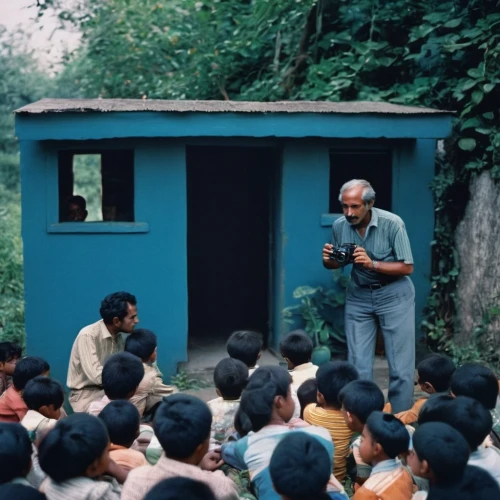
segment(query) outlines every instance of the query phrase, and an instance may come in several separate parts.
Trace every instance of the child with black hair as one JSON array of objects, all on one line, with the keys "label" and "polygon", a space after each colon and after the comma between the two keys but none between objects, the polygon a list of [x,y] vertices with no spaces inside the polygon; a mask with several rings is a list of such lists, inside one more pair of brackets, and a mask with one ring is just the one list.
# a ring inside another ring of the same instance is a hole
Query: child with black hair
[{"label": "child with black hair", "polygon": [[302,383],[297,390],[297,397],[299,401],[300,405],[300,418],[304,419],[303,418],[303,414],[304,410],[308,405],[313,404],[317,404],[317,382],[316,378],[311,378]]},{"label": "child with black hair", "polygon": [[[455,366],[453,362],[449,357],[439,354],[431,354],[425,358],[417,365],[418,379],[418,383],[422,391],[430,395],[437,393],[445,393],[449,391],[451,378],[455,370]],[[417,422],[419,413],[422,407],[429,397],[427,396],[418,399],[411,409],[397,413],[395,416],[405,424],[412,424]]]},{"label": "child with black hair", "polygon": [[346,475],[347,459],[350,452],[350,444],[353,433],[346,424],[338,398],[340,391],[349,383],[360,378],[354,365],[345,361],[331,361],[320,366],[317,371],[316,376],[318,389],[317,396],[318,404],[312,404],[304,409],[304,420],[308,423],[326,428],[331,436],[335,447],[334,464],[333,472],[338,481],[343,481]]},{"label": "child with black hair", "polygon": [[228,437],[235,433],[234,422],[235,415],[240,405],[240,396],[248,381],[249,371],[246,365],[242,362],[236,359],[230,358],[225,358],[218,363],[214,371],[214,381],[218,398],[208,401],[207,405],[210,409],[212,414],[212,423],[211,430],[210,449],[218,448]]},{"label": "child with black hair", "polygon": [[49,376],[50,371],[50,367],[46,361],[38,357],[28,356],[19,360],[16,364],[12,380],[12,384],[0,397],[0,422],[19,422],[23,419],[27,412],[28,408],[22,398],[22,393],[26,385],[30,380],[39,375]]},{"label": "child with black hair", "polygon": [[41,467],[48,477],[42,486],[41,490],[46,496],[48,500],[64,500],[69,498],[73,500],[120,500],[121,487],[114,478],[110,481],[98,480],[105,474],[123,481],[126,476],[123,470],[112,461],[109,456],[109,437],[104,423],[96,417],[82,413],[75,413],[60,421],[56,425],[41,442],[39,448],[39,458]]},{"label": "child with black hair", "polygon": [[154,364],[157,358],[157,337],[152,331],[145,329],[136,329],[134,333],[128,336],[125,342],[125,351],[134,355],[141,359],[144,369],[144,376],[138,387],[136,392],[130,400],[138,409],[141,417],[148,412],[166,396],[168,396],[175,392],[175,387],[163,383],[162,375]]},{"label": "child with black hair", "polygon": [[299,329],[290,332],[284,336],[279,345],[281,355],[288,364],[288,369],[292,377],[292,385],[296,391],[304,381],[310,378],[315,377],[318,367],[311,362],[313,348],[313,344],[311,339],[304,330]]},{"label": "child with black hair", "polygon": [[130,400],[136,392],[138,387],[144,376],[144,368],[141,360],[132,354],[125,352],[122,352],[111,355],[105,363],[102,372],[102,383],[105,395],[101,398],[91,403],[87,411],[90,415],[97,416],[107,404],[114,400]]},{"label": "child with black hair", "polygon": [[424,405],[419,420],[419,425],[431,421],[438,421],[443,422],[451,426],[461,433],[468,443],[471,451],[468,464],[483,468],[491,474],[500,486],[500,451],[494,447],[487,447],[483,446],[483,442],[490,432],[492,427],[492,420],[490,412],[477,400],[464,396],[459,396],[451,401],[442,401],[440,405],[436,405],[432,412],[429,408],[426,412],[426,405]]},{"label": "child with black hair", "polygon": [[153,488],[149,492],[144,499],[145,500],[217,500],[209,486],[202,482],[193,480],[186,477],[175,477],[173,478],[164,480],[159,483]]},{"label": "child with black hair", "polygon": [[327,487],[331,474],[330,458],[324,446],[313,437],[304,432],[287,434],[276,447],[271,458],[269,468],[270,475],[275,491],[285,500],[299,500],[312,499],[316,500],[345,499],[344,494],[340,493],[327,494]]},{"label": "child with black hair", "polygon": [[11,383],[12,376],[14,372],[17,361],[21,357],[22,349],[18,345],[11,342],[0,342],[0,395],[3,394]]},{"label": "child with black hair", "polygon": [[5,484],[0,486],[0,498],[4,499],[21,500],[46,500],[46,496],[31,486],[27,486],[22,484]]},{"label": "child with black hair", "polygon": [[[333,452],[333,445],[330,434],[324,428],[310,425],[299,419],[292,419],[294,411],[294,403],[291,390],[291,376],[284,368],[277,366],[265,366],[258,369],[249,379],[247,386],[242,394],[238,416],[244,437],[235,442],[228,442],[222,445],[222,457],[226,463],[241,470],[248,470],[252,485],[257,497],[268,500],[280,498],[273,488],[269,470],[269,466],[273,452],[281,440],[290,433],[305,433],[316,439],[327,452],[328,464],[331,472]],[[327,491],[339,493],[344,493],[344,488],[331,474]]]},{"label": "child with black hair", "polygon": [[157,411],[153,425],[155,434],[163,449],[164,453],[155,465],[142,467],[130,471],[129,475],[123,489],[122,500],[142,500],[147,493],[158,483],[162,480],[174,477],[188,477],[202,482],[209,485],[218,500],[238,500],[238,494],[234,483],[220,471],[214,471],[221,465],[216,452],[208,452],[212,417],[210,410],[205,403],[196,397],[185,394],[175,394],[163,400]]},{"label": "child with black hair", "polygon": [[261,356],[262,346],[263,348],[262,336],[258,333],[253,331],[244,330],[233,332],[227,341],[226,348],[229,356],[242,362],[249,368],[249,377],[258,367],[257,362]]},{"label": "child with black hair", "polygon": [[[341,411],[345,422],[348,428],[355,433],[362,433],[367,419],[374,411],[382,411],[384,407],[385,401],[384,395],[380,389],[374,382],[366,380],[355,380],[344,386],[339,393],[338,400],[341,405]],[[361,438],[359,435],[353,442],[351,446],[356,464],[356,483],[362,485],[370,475],[372,470],[372,466],[362,461],[359,451]]]},{"label": "child with black hair", "polygon": [[488,472],[480,468],[468,465],[461,479],[457,482],[450,485],[435,485],[430,491],[426,500],[491,500],[500,498],[500,488],[496,482]]},{"label": "child with black hair", "polygon": [[[467,441],[458,431],[447,424],[440,422],[428,422],[418,427],[413,436],[412,441],[413,447],[408,454],[407,463],[414,475],[429,480],[431,492],[435,486],[448,486],[459,481],[464,473],[469,456],[469,447]],[[413,495],[413,500],[426,499],[427,492],[418,492]]]},{"label": "child with black hair", "polygon": [[29,410],[24,417],[21,422],[30,435],[32,442],[36,442],[47,432],[54,427],[61,416],[61,408],[64,402],[64,391],[60,383],[55,380],[48,377],[38,376],[28,382],[23,392],[23,398],[25,403]]},{"label": "child with black hair", "polygon": [[100,413],[99,417],[104,423],[107,429],[110,441],[109,455],[111,459],[125,470],[130,470],[140,466],[147,465],[147,461],[143,453],[130,448],[139,435],[140,429],[140,418],[138,410],[131,402],[124,400],[111,401]]},{"label": "child with black hair", "polygon": [[27,432],[19,423],[0,423],[0,484],[10,483],[31,486],[26,477],[30,471],[32,466],[31,453],[32,455],[32,445]]},{"label": "child with black hair", "polygon": [[373,499],[386,500],[411,500],[413,492],[413,482],[410,474],[396,457],[408,451],[410,438],[409,434],[404,425],[395,416],[375,410],[368,418],[362,432],[360,448],[360,455],[364,463],[370,464],[373,468],[370,476],[362,486],[357,489],[352,499],[357,500]]}]

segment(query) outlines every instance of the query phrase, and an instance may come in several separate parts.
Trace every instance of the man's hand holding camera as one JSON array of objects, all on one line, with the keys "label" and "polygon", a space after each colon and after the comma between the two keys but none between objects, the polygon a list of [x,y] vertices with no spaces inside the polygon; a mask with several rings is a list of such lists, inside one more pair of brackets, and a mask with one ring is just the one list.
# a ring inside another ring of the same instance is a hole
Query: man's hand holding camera
[{"label": "man's hand holding camera", "polygon": [[363,266],[364,268],[372,270],[374,269],[374,264],[373,260],[369,257],[364,248],[358,246],[354,251],[353,255],[355,264],[359,264]]},{"label": "man's hand holding camera", "polygon": [[344,244],[336,248],[331,244],[328,243],[324,245],[322,255],[323,264],[326,268],[335,269],[347,264],[354,263],[362,266],[367,269],[373,270],[375,268],[373,260],[369,257],[364,248],[350,244]]}]

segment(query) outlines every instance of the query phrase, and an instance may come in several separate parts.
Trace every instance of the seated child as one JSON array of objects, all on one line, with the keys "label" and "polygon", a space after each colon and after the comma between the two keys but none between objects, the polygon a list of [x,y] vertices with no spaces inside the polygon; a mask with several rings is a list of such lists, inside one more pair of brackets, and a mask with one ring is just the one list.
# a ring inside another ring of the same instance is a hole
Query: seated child
[{"label": "seated child", "polygon": [[347,459],[350,452],[350,443],[353,433],[346,424],[338,398],[340,391],[349,383],[360,378],[356,369],[352,364],[345,361],[331,361],[320,366],[316,374],[318,388],[317,397],[318,404],[312,404],[304,409],[304,420],[310,424],[326,428],[331,435],[335,448],[333,472],[338,481],[343,481],[346,475]]},{"label": "seated child", "polygon": [[300,418],[304,419],[303,418],[303,414],[304,410],[308,405],[313,403],[317,405],[317,382],[316,378],[311,378],[302,383],[297,390],[297,397],[299,401],[300,405]]},{"label": "seated child", "polygon": [[239,407],[241,394],[247,383],[249,370],[245,364],[237,359],[229,358],[225,358],[218,363],[214,371],[214,381],[218,398],[212,400],[207,403],[212,413],[212,423],[211,430],[210,449],[218,448],[231,435],[235,433],[234,422],[235,415]]},{"label": "seated child", "polygon": [[411,500],[413,492],[413,482],[410,474],[397,458],[401,454],[407,452],[409,447],[409,434],[404,425],[395,416],[381,412],[375,411],[369,416],[363,429],[359,451],[363,462],[372,466],[372,471],[370,476],[363,485],[358,488],[352,498],[354,500],[372,499],[389,500]]},{"label": "seated child", "polygon": [[464,396],[459,396],[451,401],[442,401],[440,405],[435,404],[434,412],[429,409],[425,410],[427,405],[424,405],[419,420],[419,425],[431,421],[438,421],[446,423],[461,433],[468,443],[471,453],[468,462],[469,465],[473,465],[484,469],[491,474],[500,486],[500,451],[494,447],[485,447],[482,444],[490,432],[492,427],[492,420],[490,412],[477,400]]},{"label": "seated child", "polygon": [[141,360],[132,354],[125,352],[122,352],[111,355],[105,363],[102,372],[102,383],[105,395],[102,398],[92,402],[89,407],[87,413],[94,416],[98,416],[102,409],[113,400],[130,400],[136,392],[138,387],[144,376],[144,368]]},{"label": "seated child", "polygon": [[284,358],[288,365],[288,369],[292,377],[292,385],[295,390],[305,381],[316,376],[318,366],[312,364],[311,360],[313,349],[313,345],[312,341],[305,331],[301,330],[295,330],[287,334],[280,342],[280,355]]},{"label": "seated child", "polygon": [[[241,396],[240,408],[238,413],[239,423],[245,436],[237,441],[229,442],[222,445],[222,458],[228,464],[241,470],[248,470],[251,482],[257,498],[271,500],[280,498],[273,487],[270,475],[269,466],[273,452],[280,441],[290,433],[305,433],[317,440],[326,451],[329,458],[328,463],[331,472],[333,452],[333,445],[330,434],[325,428],[309,425],[298,418],[292,420],[294,409],[294,402],[292,398],[290,374],[283,368],[278,366],[266,366],[258,369],[249,379],[248,384]],[[331,474],[327,489],[329,492],[344,493],[344,488]]]},{"label": "seated child", "polygon": [[500,488],[492,476],[482,469],[469,465],[466,467],[461,480],[450,485],[435,485],[430,491],[426,500],[490,500],[500,498]]},{"label": "seated child", "polygon": [[[418,383],[422,391],[428,394],[440,393],[444,393],[449,390],[451,378],[455,370],[455,366],[452,360],[446,356],[438,354],[431,354],[425,358],[417,365],[418,379]],[[395,416],[405,424],[412,424],[417,422],[419,413],[421,408],[426,401],[428,397],[422,397],[417,400],[411,409],[398,413]]]},{"label": "seated child", "polygon": [[[460,481],[465,470],[469,456],[469,447],[467,441],[457,430],[442,422],[428,422],[418,427],[412,438],[413,448],[408,454],[407,463],[414,475],[429,480],[431,492],[435,486],[445,487]],[[413,500],[423,499],[427,498],[427,492],[418,492],[413,496]]]},{"label": "seated child", "polygon": [[23,500],[46,500],[46,496],[31,486],[28,486],[20,484],[0,484],[0,498],[4,499]]},{"label": "seated child", "polygon": [[111,401],[100,413],[99,417],[104,423],[107,429],[110,441],[109,455],[111,459],[125,470],[130,470],[140,466],[147,465],[146,459],[143,453],[130,448],[139,435],[140,423],[140,418],[138,410],[131,402],[124,400]]},{"label": "seated child", "polygon": [[134,355],[140,358],[143,364],[144,370],[144,376],[135,394],[130,400],[138,409],[141,417],[152,409],[154,405],[160,402],[164,396],[168,396],[174,392],[174,387],[163,383],[162,375],[159,371],[153,364],[157,358],[157,337],[152,331],[145,329],[136,329],[133,334],[128,336],[125,342],[125,351]]},{"label": "seated child", "polygon": [[18,345],[11,342],[0,342],[0,395],[3,394],[10,384],[13,373],[18,359],[20,358],[22,350]]},{"label": "seated child", "polygon": [[498,431],[491,436],[496,447],[500,447],[500,414],[496,409],[499,394],[499,390],[497,378],[493,372],[487,367],[476,363],[466,363],[456,370],[451,380],[451,393],[455,396],[467,396],[477,400],[482,403],[484,407],[490,411],[493,421],[493,429]]},{"label": "seated child", "polygon": [[[32,467],[31,457],[32,451],[32,445],[27,432],[19,423],[0,423],[0,484],[4,484],[8,483],[25,485],[32,487],[26,478]],[[3,496],[0,498],[8,498]]]},{"label": "seated child", "polygon": [[27,413],[28,409],[22,398],[22,393],[28,381],[39,375],[49,376],[50,368],[48,363],[39,357],[28,356],[19,360],[16,365],[13,375],[12,385],[0,396],[0,422],[20,422]]},{"label": "seated child", "polygon": [[[185,394],[175,394],[164,399],[157,411],[153,425],[155,434],[165,452],[154,466],[149,465],[131,470],[123,488],[122,500],[142,500],[147,493],[158,483],[164,479],[176,477],[187,477],[208,484],[217,499],[222,500],[238,500],[238,493],[234,483],[220,471],[211,471],[220,465],[212,462],[213,453],[208,453],[212,416],[208,407],[205,403],[196,397]],[[208,468],[212,470],[202,470]]]},{"label": "seated child", "polygon": [[[373,411],[381,411],[384,407],[384,396],[381,390],[374,382],[366,380],[356,380],[347,384],[339,393],[338,400],[341,405],[341,411],[346,424],[351,431],[361,434],[368,418]],[[356,483],[362,485],[370,475],[372,470],[371,465],[364,463],[360,456],[359,450],[361,438],[359,436],[352,444],[353,454],[356,465]]]},{"label": "seated child", "polygon": [[48,377],[38,376],[28,382],[23,392],[23,398],[25,403],[29,410],[24,417],[21,422],[28,432],[32,441],[37,442],[46,432],[54,427],[61,415],[61,408],[64,402],[64,391],[60,383],[55,380]]},{"label": "seated child", "polygon": [[157,484],[146,496],[143,500],[177,500],[181,499],[186,500],[217,500],[209,486],[199,481],[183,477],[175,477],[173,478],[164,480]]},{"label": "seated child", "polygon": [[256,332],[250,331],[235,331],[229,338],[226,345],[227,351],[230,357],[243,362],[249,368],[249,377],[258,367],[257,362],[261,355],[262,347],[263,345],[261,335]]},{"label": "seated child", "polygon": [[109,439],[105,425],[99,419],[84,413],[75,413],[59,421],[41,442],[39,448],[39,459],[41,467],[48,477],[42,485],[41,490],[46,496],[48,500],[59,500],[65,498],[76,500],[85,499],[119,500],[121,489],[116,480],[108,481],[99,481],[100,477],[105,474],[123,479],[122,471],[109,458]]},{"label": "seated child", "polygon": [[324,446],[313,437],[303,432],[288,434],[281,440],[274,450],[269,466],[269,471],[274,488],[283,500],[300,500],[304,499],[327,500],[332,498],[345,499],[344,494],[338,493],[331,496],[327,494],[327,487],[331,474],[330,458]]}]

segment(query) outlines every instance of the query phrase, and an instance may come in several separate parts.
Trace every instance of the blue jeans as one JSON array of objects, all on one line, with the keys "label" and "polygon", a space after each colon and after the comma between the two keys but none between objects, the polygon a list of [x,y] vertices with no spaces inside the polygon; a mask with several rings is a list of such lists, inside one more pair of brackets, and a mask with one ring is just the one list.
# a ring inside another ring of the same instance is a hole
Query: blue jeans
[{"label": "blue jeans", "polygon": [[415,292],[413,284],[409,277],[403,277],[397,281],[378,289],[374,289],[354,287],[347,291],[345,313],[345,325],[348,347],[348,360],[355,365],[362,379],[372,380],[377,328],[377,320],[384,338],[386,355],[388,360],[390,380],[389,385],[389,399],[394,413],[409,409],[413,402],[415,359]]}]

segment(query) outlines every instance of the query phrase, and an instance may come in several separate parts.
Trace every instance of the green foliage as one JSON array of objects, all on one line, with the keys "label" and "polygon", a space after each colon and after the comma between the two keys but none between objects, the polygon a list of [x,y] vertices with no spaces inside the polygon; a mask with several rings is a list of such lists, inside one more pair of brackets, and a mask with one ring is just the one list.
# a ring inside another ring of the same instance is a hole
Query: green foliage
[{"label": "green foliage", "polygon": [[299,300],[299,304],[285,308],[282,313],[285,321],[291,324],[300,324],[313,340],[314,348],[322,346],[328,347],[332,356],[344,356],[347,351],[344,322],[345,291],[348,285],[349,277],[340,273],[333,273],[333,288],[302,286],[295,289],[293,293],[293,298]]},{"label": "green foliage", "polygon": [[194,378],[190,378],[186,371],[180,370],[177,375],[172,376],[170,379],[170,384],[174,385],[181,391],[194,390],[198,390],[210,386],[210,384],[203,380],[199,380]]}]

